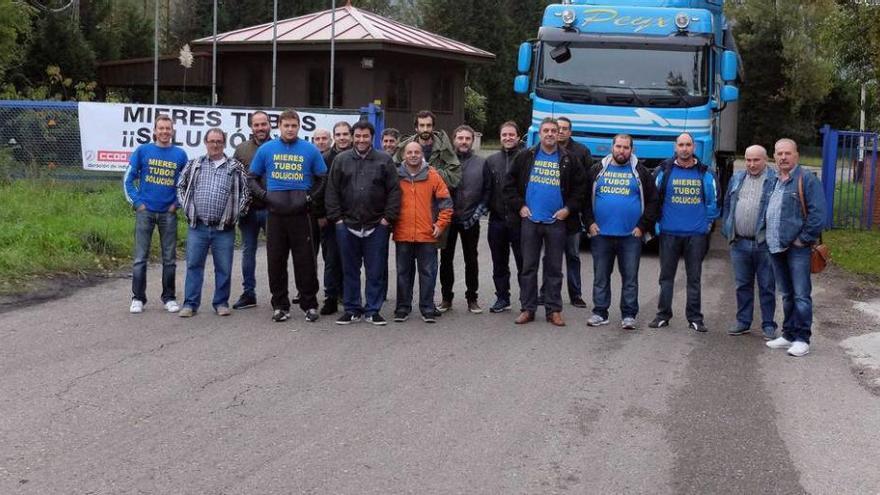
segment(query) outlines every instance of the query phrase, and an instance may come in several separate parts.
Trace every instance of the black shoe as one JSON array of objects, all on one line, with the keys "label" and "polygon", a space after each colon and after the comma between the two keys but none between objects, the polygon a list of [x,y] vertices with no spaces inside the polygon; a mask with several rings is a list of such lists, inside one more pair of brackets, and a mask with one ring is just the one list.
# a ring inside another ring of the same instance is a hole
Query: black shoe
[{"label": "black shoe", "polygon": [[708,331],[708,329],[704,324],[702,321],[692,321],[694,322],[689,322],[688,327],[691,329],[695,330],[697,332],[704,333]]},{"label": "black shoe", "polygon": [[750,333],[750,328],[746,327],[747,328],[734,328],[730,330],[727,331],[728,335],[734,336],[738,336]]},{"label": "black shoe", "polygon": [[408,320],[409,314],[403,311],[396,311],[394,315],[394,321],[397,322],[404,322]]},{"label": "black shoe", "polygon": [[500,313],[511,309],[511,305],[509,301],[501,299],[497,299],[495,303],[490,307],[489,311],[492,313]]},{"label": "black shoe", "polygon": [[335,314],[338,310],[338,304],[336,298],[327,298],[324,303],[320,310],[320,315],[328,315]]},{"label": "black shoe", "polygon": [[587,303],[580,297],[575,297],[571,299],[571,305],[577,308],[585,308],[587,307]]},{"label": "black shoe", "polygon": [[319,319],[319,315],[317,309],[313,308],[308,310],[305,313],[305,320],[308,322],[314,322],[318,320]]},{"label": "black shoe", "polygon": [[387,321],[379,313],[375,313],[375,314],[367,316],[365,319],[365,321],[374,325],[381,326],[386,325]]},{"label": "black shoe", "polygon": [[286,321],[289,317],[289,311],[281,309],[276,309],[273,313],[272,320],[275,322],[281,322]]},{"label": "black shoe", "polygon": [[436,323],[436,312],[432,313],[426,313],[422,314],[422,320],[427,323]]},{"label": "black shoe", "polygon": [[345,312],[343,315],[336,320],[336,324],[343,325],[347,325],[353,323],[359,322],[361,320],[361,316],[349,312]]},{"label": "black shoe", "polygon": [[661,317],[657,317],[647,325],[651,328],[661,328],[669,326],[669,320],[665,319]]},{"label": "black shoe", "polygon": [[242,294],[238,300],[233,305],[233,309],[237,310],[242,309],[254,307],[258,304],[257,303],[255,297],[249,296]]}]

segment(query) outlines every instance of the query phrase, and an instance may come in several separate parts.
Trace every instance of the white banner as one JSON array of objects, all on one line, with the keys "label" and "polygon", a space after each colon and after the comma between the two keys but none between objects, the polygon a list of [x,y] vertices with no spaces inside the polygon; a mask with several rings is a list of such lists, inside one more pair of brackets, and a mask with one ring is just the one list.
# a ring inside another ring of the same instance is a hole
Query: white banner
[{"label": "white banner", "polygon": [[[83,168],[87,170],[110,171],[124,171],[128,164],[129,156],[137,146],[152,141],[153,117],[164,114],[172,117],[175,133],[174,144],[182,147],[191,159],[205,154],[204,133],[210,128],[219,127],[227,133],[226,153],[231,157],[236,146],[250,138],[248,117],[255,110],[240,108],[219,108],[80,102],[78,108]],[[331,131],[335,122],[346,121],[353,124],[359,120],[360,114],[349,110],[341,113],[318,113],[298,111],[301,121],[299,137],[311,141],[314,130],[322,128]],[[280,111],[264,110],[269,114],[273,137],[277,135],[277,119]]]}]

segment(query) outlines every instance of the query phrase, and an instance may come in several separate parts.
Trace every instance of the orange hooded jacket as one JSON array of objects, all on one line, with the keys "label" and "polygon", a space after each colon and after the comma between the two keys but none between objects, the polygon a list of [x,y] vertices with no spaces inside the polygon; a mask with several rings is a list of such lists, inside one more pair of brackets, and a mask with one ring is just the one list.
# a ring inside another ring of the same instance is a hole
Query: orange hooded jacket
[{"label": "orange hooded jacket", "polygon": [[417,174],[413,176],[408,171],[405,164],[399,165],[398,174],[400,180],[401,202],[400,215],[394,225],[393,238],[394,242],[406,242],[429,243],[438,242],[432,235],[435,223],[441,232],[447,228],[451,221],[453,210],[453,204],[447,186],[437,171],[424,162]]}]

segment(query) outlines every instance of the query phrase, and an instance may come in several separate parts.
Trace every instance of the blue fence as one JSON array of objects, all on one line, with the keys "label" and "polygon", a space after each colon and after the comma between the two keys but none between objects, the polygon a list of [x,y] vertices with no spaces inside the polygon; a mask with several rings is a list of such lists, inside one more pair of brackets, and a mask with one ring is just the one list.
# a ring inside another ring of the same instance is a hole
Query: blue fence
[{"label": "blue fence", "polygon": [[822,168],[821,176],[827,205],[826,228],[843,228],[870,229],[880,226],[880,210],[877,206],[877,183],[880,179],[877,168],[878,150],[878,133],[836,130],[826,125],[821,131],[823,135]]}]

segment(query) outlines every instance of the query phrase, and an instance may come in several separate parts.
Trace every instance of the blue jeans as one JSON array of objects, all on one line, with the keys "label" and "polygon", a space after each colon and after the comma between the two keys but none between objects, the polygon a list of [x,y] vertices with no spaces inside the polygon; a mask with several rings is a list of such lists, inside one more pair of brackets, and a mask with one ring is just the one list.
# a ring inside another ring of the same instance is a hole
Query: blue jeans
[{"label": "blue jeans", "polygon": [[186,258],[187,268],[185,284],[185,298],[183,306],[192,308],[195,312],[200,307],[204,275],[205,262],[210,248],[214,265],[215,281],[215,286],[212,305],[215,309],[220,306],[228,306],[231,284],[231,277],[235,235],[234,228],[222,230],[199,223],[194,227],[190,226],[186,243]]},{"label": "blue jeans", "polygon": [[686,315],[688,322],[703,322],[703,315],[701,311],[701,280],[702,262],[708,249],[708,235],[677,236],[662,233],[659,237],[660,271],[659,279],[660,291],[657,316],[668,321],[672,318],[672,303],[676,273],[680,258],[684,258],[687,284],[686,291]]},{"label": "blue jeans", "polygon": [[396,312],[410,313],[412,309],[412,296],[416,270],[419,277],[419,308],[422,315],[434,312],[434,295],[438,269],[438,258],[437,247],[435,243],[424,243],[396,242],[397,294]]},{"label": "blue jeans", "polygon": [[[354,314],[370,316],[379,312],[383,304],[386,290],[389,231],[389,227],[378,223],[371,235],[361,238],[351,233],[343,222],[335,225],[337,242],[341,253],[346,253],[342,258],[343,280],[343,304],[346,312]],[[361,266],[365,273],[365,304],[362,303],[361,290]]]},{"label": "blue jeans", "polygon": [[324,282],[325,298],[338,300],[342,294],[343,288],[343,283],[342,262],[340,254],[339,247],[336,237],[336,229],[334,224],[329,223],[321,229],[321,249],[324,262]]},{"label": "blue jeans", "polygon": [[565,251],[566,273],[566,279],[569,299],[581,298],[582,294],[581,271],[580,246],[582,234],[579,230],[578,232],[567,234]]},{"label": "blue jeans", "polygon": [[263,209],[250,210],[246,216],[240,218],[239,223],[239,229],[241,233],[242,241],[241,266],[243,295],[255,299],[256,279],[255,281],[256,255],[260,230],[266,231],[267,214],[267,210]]},{"label": "blue jeans", "polygon": [[809,344],[811,335],[812,316],[811,281],[810,264],[811,250],[810,246],[798,247],[792,245],[785,252],[770,254],[777,288],[782,298],[784,318],[782,327],[783,331],[783,337],[790,341],[801,341]]},{"label": "blue jeans", "polygon": [[518,276],[522,269],[522,255],[520,245],[520,230],[518,226],[512,226],[502,218],[490,217],[488,228],[488,239],[493,265],[493,279],[496,297],[500,300],[510,303],[510,277],[509,258],[512,250]]},{"label": "blue jeans", "polygon": [[545,290],[544,298],[546,314],[562,311],[561,289],[562,285],[562,260],[566,242],[566,227],[564,222],[558,221],[552,224],[543,224],[535,223],[527,219],[521,219],[521,244],[523,259],[523,269],[519,277],[521,293],[520,300],[524,311],[535,313],[537,307],[538,285],[538,269],[542,248],[544,252],[543,261],[543,275],[542,286]]},{"label": "blue jeans", "polygon": [[177,214],[168,212],[152,212],[144,210],[136,212],[132,283],[132,299],[136,299],[146,303],[147,263],[149,258],[152,235],[154,227],[158,229],[162,256],[162,290],[161,299],[163,304],[176,298],[175,278],[176,268]]},{"label": "blue jeans", "polygon": [[609,236],[599,235],[591,238],[591,248],[594,274],[593,285],[593,313],[607,319],[611,300],[611,293],[610,280],[616,257],[621,279],[621,292],[620,309],[622,318],[636,318],[639,311],[638,293],[639,289],[638,277],[642,247],[642,239],[634,236]]},{"label": "blue jeans", "polygon": [[755,279],[757,282],[762,321],[761,328],[765,335],[771,337],[775,334],[777,326],[774,320],[776,302],[775,297],[775,280],[769,254],[766,243],[759,243],[753,240],[738,238],[731,245],[730,254],[734,272],[737,306],[736,320],[738,329],[746,329],[751,327],[754,307],[754,293]]}]

